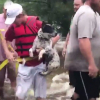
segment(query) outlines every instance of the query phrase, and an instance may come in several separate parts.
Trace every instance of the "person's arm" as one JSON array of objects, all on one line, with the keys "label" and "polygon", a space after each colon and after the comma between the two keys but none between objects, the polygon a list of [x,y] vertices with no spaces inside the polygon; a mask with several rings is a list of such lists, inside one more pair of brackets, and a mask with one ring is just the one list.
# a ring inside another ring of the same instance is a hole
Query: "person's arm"
[{"label": "person's arm", "polygon": [[9,52],[7,43],[4,37],[1,41],[2,45],[4,49],[5,53]]},{"label": "person's arm", "polygon": [[60,36],[58,34],[56,37],[52,38],[52,44],[53,48],[54,46],[58,41],[60,38]]},{"label": "person's arm", "polygon": [[68,33],[65,41],[64,48],[65,50],[67,47],[67,46],[69,39],[69,33]]},{"label": "person's arm", "polygon": [[3,48],[4,48],[4,51],[8,60],[13,61],[14,59],[13,53],[9,51],[8,46],[10,41],[11,42],[14,38],[14,32],[12,26],[10,26],[6,33],[5,37],[6,38],[1,40]]},{"label": "person's arm", "polygon": [[85,14],[81,15],[78,21],[78,26],[77,24],[78,29],[78,33],[79,45],[80,50],[82,54],[86,59],[89,65],[89,72],[90,76],[95,76],[96,75],[97,67],[96,67],[92,52],[91,47],[90,39],[92,38],[95,28],[95,25],[94,16],[91,16],[91,14],[83,13]]},{"label": "person's arm", "polygon": [[68,33],[66,38],[64,46],[62,52],[62,56],[64,57],[65,56],[68,43],[69,39],[69,33]]}]

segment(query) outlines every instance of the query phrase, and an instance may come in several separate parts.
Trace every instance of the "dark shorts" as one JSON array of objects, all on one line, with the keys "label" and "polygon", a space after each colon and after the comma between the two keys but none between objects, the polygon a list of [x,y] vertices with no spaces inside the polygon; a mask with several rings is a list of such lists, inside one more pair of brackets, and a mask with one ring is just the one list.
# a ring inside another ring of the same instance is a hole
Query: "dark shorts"
[{"label": "dark shorts", "polygon": [[75,87],[75,91],[78,95],[79,93],[80,98],[83,100],[88,100],[92,98],[98,98],[99,96],[99,77],[93,78],[91,78],[88,74],[88,72],[75,72],[74,70],[74,75],[76,82]]},{"label": "dark shorts", "polygon": [[74,72],[73,71],[69,71],[69,85],[70,85],[74,87],[75,87],[75,83]]}]

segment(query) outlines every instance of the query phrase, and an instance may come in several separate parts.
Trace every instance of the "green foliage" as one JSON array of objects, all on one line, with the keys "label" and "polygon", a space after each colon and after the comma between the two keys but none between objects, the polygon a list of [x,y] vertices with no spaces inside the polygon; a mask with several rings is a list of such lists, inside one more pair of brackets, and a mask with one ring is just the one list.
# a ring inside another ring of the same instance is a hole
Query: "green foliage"
[{"label": "green foliage", "polygon": [[0,13],[4,12],[3,11],[3,7],[4,3],[6,0],[0,0]]},{"label": "green foliage", "polygon": [[[67,3],[66,0],[17,0],[13,0],[11,1],[19,3],[21,4],[28,15],[34,15],[39,16],[41,20],[46,21],[47,21],[51,24],[52,24],[56,27],[60,27],[60,29],[58,29],[56,28],[58,32],[62,33],[61,34],[66,36],[66,35],[69,30],[70,20],[73,12],[72,8],[73,10],[73,4],[72,0],[69,0]],[[0,0],[1,4],[5,3],[4,2],[4,0]]]},{"label": "green foliage", "polygon": [[63,0],[19,0],[19,3],[22,3],[23,6],[28,15],[36,15],[40,17],[41,19],[42,20],[47,21],[52,24],[54,24],[54,26],[58,26],[61,27],[58,31],[64,35],[66,36],[66,34],[69,30],[70,20],[73,12],[72,8],[73,10],[73,3],[74,2],[70,1],[65,4],[64,5]]}]

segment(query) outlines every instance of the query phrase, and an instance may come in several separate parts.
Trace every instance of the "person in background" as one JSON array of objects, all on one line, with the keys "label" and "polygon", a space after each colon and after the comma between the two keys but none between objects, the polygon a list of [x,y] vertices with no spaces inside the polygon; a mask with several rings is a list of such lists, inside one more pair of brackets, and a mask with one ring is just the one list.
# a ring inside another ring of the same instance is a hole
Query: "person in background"
[{"label": "person in background", "polygon": [[[7,24],[11,24],[11,25],[7,31],[6,34],[6,41],[4,40],[2,40],[2,44],[4,48],[5,53],[7,58],[10,62],[13,62],[16,58],[13,53],[9,51],[7,47],[7,43],[10,41],[11,42],[15,38],[16,50],[18,54],[21,58],[29,57],[29,50],[32,46],[35,38],[39,29],[42,27],[42,23],[37,16],[27,16],[23,10],[22,6],[19,4],[14,4],[8,9],[7,10],[7,17],[5,23]],[[27,94],[27,93],[31,86],[33,86],[34,90],[34,93],[36,100],[45,100],[46,96],[46,77],[39,74],[41,71],[45,70],[45,66],[42,62],[42,60],[39,61],[38,58],[36,58],[29,61],[27,61],[24,65],[20,63],[18,69],[16,92],[16,97],[18,97],[18,100],[24,100]],[[57,34],[57,36],[53,38],[53,45],[59,40],[59,36]],[[38,52],[34,52],[34,56],[38,56]]]},{"label": "person in background", "polygon": [[70,71],[73,71],[76,82],[75,85],[75,89],[74,94],[72,98],[72,100],[97,100],[95,99],[99,97],[99,81],[98,72],[100,68],[100,42],[99,44],[100,38],[100,19],[100,15],[97,13],[100,1],[100,0],[83,0],[84,4],[84,5],[79,8],[79,9],[75,14],[73,18],[72,24],[70,30],[70,34],[69,41],[67,46],[67,50],[65,58],[65,64],[64,64],[66,69]]},{"label": "person in background", "polygon": [[[4,67],[4,68],[0,70],[0,98],[3,99],[4,97],[3,89],[4,85],[5,78],[6,72],[7,70],[7,76],[10,80],[11,82],[11,86],[14,90],[15,89],[16,81],[15,83],[16,79],[16,75],[14,70],[12,70],[14,69],[10,67],[12,67],[11,64],[8,64],[8,65]],[[0,30],[4,30],[4,29],[6,30],[1,32],[1,33],[5,38],[5,33],[9,26],[10,25],[6,25],[5,23],[6,15],[7,8],[9,8],[12,4],[13,6],[13,2],[11,1],[6,1],[4,4],[3,12],[4,13],[0,14]],[[1,42],[0,44],[0,63],[2,63],[6,58],[6,56],[3,48]],[[1,38],[0,40],[1,41]]]},{"label": "person in background", "polygon": [[[83,5],[83,1],[81,0],[74,0],[74,15],[80,7],[81,6]],[[70,31],[69,32],[67,35],[65,43],[63,48],[62,55],[64,58],[66,54],[68,41],[69,41]],[[75,77],[74,79],[73,71],[69,71],[69,79],[70,85],[74,87],[75,83]],[[73,17],[72,15],[71,24],[72,23]],[[71,25],[70,23],[70,28],[71,26]]]}]

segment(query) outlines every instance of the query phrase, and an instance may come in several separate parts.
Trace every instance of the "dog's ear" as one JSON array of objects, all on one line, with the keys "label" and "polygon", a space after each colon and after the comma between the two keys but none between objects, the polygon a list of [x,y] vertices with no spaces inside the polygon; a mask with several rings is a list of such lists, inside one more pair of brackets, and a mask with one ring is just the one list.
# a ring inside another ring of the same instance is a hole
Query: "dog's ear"
[{"label": "dog's ear", "polygon": [[47,23],[46,21],[42,21],[42,29],[44,29],[44,28]]},{"label": "dog's ear", "polygon": [[42,27],[44,27],[46,25],[45,21],[42,21]]}]

